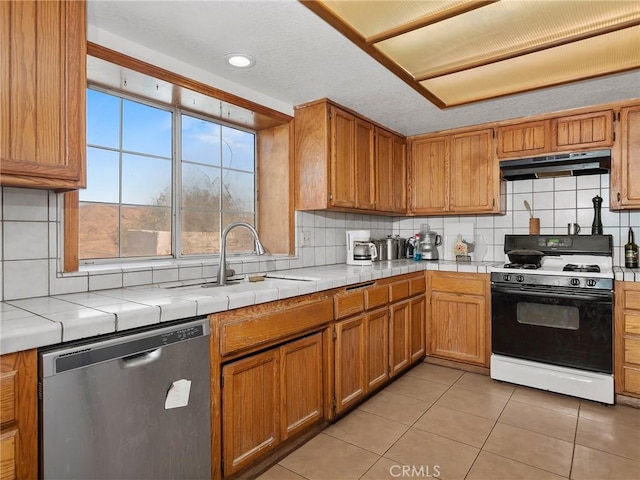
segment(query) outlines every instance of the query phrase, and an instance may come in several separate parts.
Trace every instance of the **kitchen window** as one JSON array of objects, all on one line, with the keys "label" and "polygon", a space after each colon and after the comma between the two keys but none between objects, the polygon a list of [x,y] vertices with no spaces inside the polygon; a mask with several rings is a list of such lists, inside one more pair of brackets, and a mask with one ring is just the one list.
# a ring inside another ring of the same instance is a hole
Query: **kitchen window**
[{"label": "kitchen window", "polygon": [[[241,221],[256,224],[256,136],[254,132],[223,124],[216,120],[168,106],[113,92],[90,88],[87,92],[87,189],[80,192],[79,217],[79,259],[86,263],[97,260],[129,258],[182,257],[219,253],[220,232],[230,222]],[[252,252],[253,240],[249,233],[240,228],[228,236],[228,252]]]}]

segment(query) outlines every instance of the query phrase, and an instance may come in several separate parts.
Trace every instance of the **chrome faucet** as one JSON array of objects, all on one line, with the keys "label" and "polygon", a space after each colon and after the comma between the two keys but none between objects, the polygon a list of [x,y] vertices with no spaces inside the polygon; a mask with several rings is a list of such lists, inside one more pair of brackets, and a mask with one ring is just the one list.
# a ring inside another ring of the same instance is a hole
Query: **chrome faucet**
[{"label": "chrome faucet", "polygon": [[217,275],[217,282],[218,286],[226,285],[227,280],[226,257],[226,239],[229,232],[236,227],[245,227],[252,233],[255,243],[255,253],[258,255],[262,255],[266,253],[264,248],[259,239],[256,229],[250,224],[243,222],[235,222],[228,225],[221,235],[220,250],[220,263]]}]

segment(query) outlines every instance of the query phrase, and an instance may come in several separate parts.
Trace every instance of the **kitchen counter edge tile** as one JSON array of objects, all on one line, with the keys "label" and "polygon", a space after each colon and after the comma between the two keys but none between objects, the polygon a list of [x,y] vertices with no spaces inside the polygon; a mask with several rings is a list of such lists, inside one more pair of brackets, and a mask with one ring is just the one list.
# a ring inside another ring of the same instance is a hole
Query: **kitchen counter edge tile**
[{"label": "kitchen counter edge tile", "polygon": [[0,354],[4,354],[112,333],[174,320],[195,317],[266,302],[419,271],[434,270],[486,273],[498,262],[455,263],[455,261],[417,262],[410,259],[378,262],[370,266],[357,266],[338,264],[261,273],[274,280],[296,280],[300,282],[269,288],[261,288],[260,282],[255,283],[247,282],[240,291],[225,287],[198,289],[198,285],[188,288],[169,288],[165,285],[156,284],[6,301],[0,303]]}]

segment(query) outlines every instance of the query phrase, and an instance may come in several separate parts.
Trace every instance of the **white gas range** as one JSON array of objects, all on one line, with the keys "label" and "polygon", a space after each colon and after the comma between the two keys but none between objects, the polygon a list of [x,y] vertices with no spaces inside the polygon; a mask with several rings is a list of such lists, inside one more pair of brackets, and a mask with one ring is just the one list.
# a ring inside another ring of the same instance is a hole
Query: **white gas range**
[{"label": "white gas range", "polygon": [[607,403],[613,403],[613,298],[612,237],[608,235],[534,235],[506,235],[505,240],[505,253],[515,251],[534,254],[530,264],[506,263],[491,269],[492,293],[492,341],[491,378]]}]

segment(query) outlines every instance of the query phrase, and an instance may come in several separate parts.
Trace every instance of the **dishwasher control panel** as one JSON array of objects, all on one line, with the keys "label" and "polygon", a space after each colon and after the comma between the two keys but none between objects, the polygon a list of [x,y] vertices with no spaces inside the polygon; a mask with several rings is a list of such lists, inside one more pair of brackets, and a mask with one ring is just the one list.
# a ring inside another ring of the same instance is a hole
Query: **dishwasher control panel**
[{"label": "dishwasher control panel", "polygon": [[43,375],[45,377],[116,359],[126,360],[135,356],[140,356],[169,345],[191,340],[208,335],[210,332],[207,318],[165,327],[146,328],[136,332],[122,332],[109,336],[103,340],[94,340],[90,342],[59,347],[51,350],[43,350],[40,356]]}]

